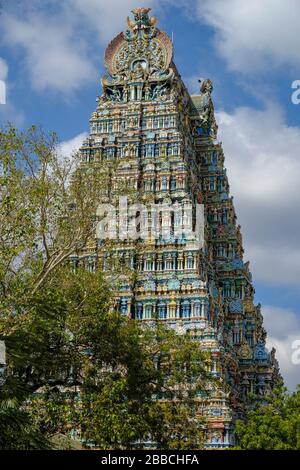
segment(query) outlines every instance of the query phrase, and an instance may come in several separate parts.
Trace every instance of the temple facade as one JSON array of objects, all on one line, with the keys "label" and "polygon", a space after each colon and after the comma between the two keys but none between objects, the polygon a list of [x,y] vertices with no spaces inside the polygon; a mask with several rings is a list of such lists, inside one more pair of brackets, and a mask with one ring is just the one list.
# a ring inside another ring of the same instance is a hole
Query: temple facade
[{"label": "temple facade", "polygon": [[264,329],[260,305],[254,305],[254,290],[248,262],[244,262],[242,238],[229,188],[222,147],[217,138],[217,126],[211,97],[214,86],[210,80],[200,81],[199,94],[190,96],[173,61],[173,45],[171,39],[156,26],[157,20],[149,15],[150,9],[139,8],[134,10],[132,19],[127,18],[128,30],[117,35],[108,46],[105,53],[106,74],[102,77],[102,94],[97,101],[97,108],[90,119],[90,134],[80,150],[83,168],[104,168],[106,181],[100,201],[118,208],[113,217],[99,219],[98,235],[86,250],[73,258],[74,263],[85,263],[91,271],[98,266],[109,274],[114,258],[128,268],[127,273],[120,276],[117,299],[118,307],[123,314],[144,322],[163,321],[179,332],[190,331],[212,355],[212,375],[220,379],[220,389],[203,396],[199,404],[199,413],[204,413],[208,418],[207,447],[225,448],[233,444],[231,433],[233,423],[245,410],[247,394],[251,394],[259,400],[270,391],[279,373],[274,351],[268,352],[265,347],[266,333]]}]

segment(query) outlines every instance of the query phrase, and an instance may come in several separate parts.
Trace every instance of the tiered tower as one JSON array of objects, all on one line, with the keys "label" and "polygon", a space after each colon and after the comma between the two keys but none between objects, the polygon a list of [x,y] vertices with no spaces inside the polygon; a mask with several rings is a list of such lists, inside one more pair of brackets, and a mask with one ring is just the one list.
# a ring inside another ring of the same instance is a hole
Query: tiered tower
[{"label": "tiered tower", "polygon": [[[108,249],[104,236],[100,238],[73,261],[86,263],[91,270],[98,264],[105,271],[110,272],[112,258],[117,256],[133,272],[132,276],[123,276],[118,295],[119,308],[122,313],[139,320],[149,322],[160,319],[179,331],[190,331],[212,354],[212,373],[220,379],[220,390],[202,398],[202,410],[208,417],[207,447],[228,447],[231,443],[230,432],[233,420],[244,412],[246,396],[251,393],[259,399],[270,391],[278,374],[278,365],[273,352],[269,353],[265,347],[265,336],[260,308],[253,303],[254,292],[248,263],[244,263],[242,239],[229,189],[221,144],[217,140],[217,127],[211,95],[213,86],[210,80],[202,81],[199,95],[190,96],[173,62],[173,44],[169,37],[156,27],[157,18],[148,16],[150,9],[138,8],[133,11],[134,20],[127,19],[129,30],[118,35],[109,45],[105,53],[105,64],[108,72],[102,79],[103,94],[98,98],[97,110],[92,115],[90,123],[90,135],[81,148],[82,167],[106,168],[107,185],[103,186],[102,202],[119,207],[119,195],[128,196],[128,204],[140,202],[144,209],[131,212],[116,212],[117,219],[110,218],[101,226],[109,239],[115,238],[113,248]],[[196,219],[198,207],[204,207],[204,225],[202,237]],[[178,230],[186,219],[190,219],[193,234]],[[116,226],[126,225],[126,233],[116,235]],[[135,224],[138,236],[130,237],[130,224]],[[161,205],[158,211],[153,211],[153,205]],[[179,204],[181,209],[172,210]]]}]

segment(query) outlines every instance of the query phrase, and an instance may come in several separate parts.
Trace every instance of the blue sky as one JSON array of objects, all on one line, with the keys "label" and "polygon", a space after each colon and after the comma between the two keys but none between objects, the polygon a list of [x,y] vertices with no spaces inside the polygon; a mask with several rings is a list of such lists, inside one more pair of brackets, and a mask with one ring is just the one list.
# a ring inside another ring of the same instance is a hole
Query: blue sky
[{"label": "blue sky", "polygon": [[174,36],[175,62],[191,93],[198,92],[198,77],[210,77],[214,83],[214,99],[219,125],[219,138],[223,143],[231,189],[244,239],[246,260],[250,260],[256,292],[256,301],[262,303],[270,344],[277,348],[282,372],[290,388],[300,381],[300,365],[291,363],[293,341],[300,338],[300,224],[299,217],[300,195],[299,187],[300,169],[300,105],[291,104],[292,82],[300,79],[300,2],[296,0],[179,0],[149,0],[144,4],[129,0],[2,0],[2,10],[0,18],[0,79],[6,83],[7,100],[5,105],[0,105],[0,120],[2,124],[9,120],[21,128],[40,123],[45,129],[56,131],[63,143],[62,148],[66,154],[79,146],[88,129],[88,120],[96,105],[95,100],[100,93],[100,79],[103,73],[103,53],[106,45],[118,32],[125,29],[126,17],[134,6],[149,6],[159,20],[159,27]]}]

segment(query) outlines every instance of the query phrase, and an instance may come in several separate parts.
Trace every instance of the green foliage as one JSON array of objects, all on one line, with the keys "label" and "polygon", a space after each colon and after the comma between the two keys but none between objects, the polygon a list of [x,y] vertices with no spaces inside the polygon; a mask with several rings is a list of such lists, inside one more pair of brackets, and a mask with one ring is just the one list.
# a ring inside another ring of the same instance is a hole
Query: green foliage
[{"label": "green foliage", "polygon": [[22,410],[17,400],[11,399],[7,402],[2,399],[0,401],[0,450],[35,450],[50,449],[51,447],[38,428],[33,423],[33,421],[28,413]]},{"label": "green foliage", "polygon": [[99,379],[96,372],[92,374],[82,388],[82,405],[80,420],[84,437],[101,448],[121,448],[142,447],[148,442],[155,443],[157,448],[170,449],[180,448],[185,449],[202,447],[204,438],[203,421],[197,408],[197,393],[207,387],[209,376],[207,372],[209,358],[201,350],[197,342],[192,340],[188,335],[180,336],[159,324],[154,327],[139,327],[137,323],[128,321],[124,330],[126,346],[122,348],[125,354],[110,372]]},{"label": "green foliage", "polygon": [[238,421],[236,425],[236,433],[239,443],[239,448],[250,450],[300,450],[300,387],[293,394],[288,394],[285,388],[280,384],[272,395],[266,398],[266,403],[262,404],[257,404],[254,409],[248,412],[245,421]]},{"label": "green foliage", "polygon": [[39,427],[36,425],[28,412],[22,408],[22,404],[25,394],[17,380],[10,376],[4,385],[0,386],[0,450],[21,450],[48,449],[51,447],[48,441],[40,431]]},{"label": "green foliage", "polygon": [[11,309],[18,310],[20,300],[42,288],[49,276],[67,260],[71,254],[83,248],[94,234],[95,228],[95,215],[99,202],[99,194],[104,185],[96,170],[88,173],[79,170],[78,156],[62,159],[58,152],[58,144],[56,134],[47,134],[34,126],[26,132],[19,132],[11,126],[0,131],[0,308],[10,313]]},{"label": "green foliage", "polygon": [[[83,268],[70,269],[69,257],[93,242],[95,230],[95,215],[99,195],[105,186],[99,169],[91,172],[78,171],[76,159],[61,161],[57,152],[57,140],[54,134],[47,135],[34,126],[23,134],[10,127],[0,132],[0,339],[5,341],[7,353],[6,380],[0,391],[0,449],[21,449],[44,448],[58,436],[66,436],[75,430],[81,433],[82,440],[101,448],[119,448],[142,447],[146,441],[154,443],[160,448],[197,448],[203,445],[202,417],[198,417],[197,396],[210,380],[208,356],[200,350],[199,343],[186,334],[181,336],[159,324],[149,327],[121,316],[114,308],[114,290],[117,286],[117,278],[109,281],[100,272],[90,273]],[[114,271],[118,277],[124,271],[117,265]]]},{"label": "green foliage", "polygon": [[[210,376],[207,372],[210,358],[199,348],[199,343],[186,335],[180,336],[158,323],[152,327],[144,326],[119,314],[111,309],[111,294],[100,272],[94,274],[81,270],[73,272],[66,268],[62,268],[47,282],[47,287],[29,299],[23,315],[15,316],[9,323],[2,322],[2,330],[8,346],[9,363],[15,378],[27,393],[25,409],[31,414],[35,426],[48,438],[55,434],[66,434],[75,429],[81,432],[82,438],[100,448],[129,448],[135,445],[142,448],[144,442],[155,442],[158,448],[197,448],[203,445],[203,420],[200,416],[195,419],[198,411],[196,399],[199,391],[207,387]],[[22,351],[22,344],[27,344]]]}]

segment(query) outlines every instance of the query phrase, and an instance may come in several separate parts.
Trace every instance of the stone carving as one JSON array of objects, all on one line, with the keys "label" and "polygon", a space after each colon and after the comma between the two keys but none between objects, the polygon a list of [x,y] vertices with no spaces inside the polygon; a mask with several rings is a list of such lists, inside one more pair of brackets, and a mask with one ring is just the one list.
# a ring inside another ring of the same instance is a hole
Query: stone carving
[{"label": "stone carving", "polygon": [[[189,95],[173,62],[173,45],[168,36],[157,28],[155,17],[149,17],[149,8],[133,9],[133,19],[127,20],[128,30],[116,36],[106,49],[105,58],[107,73],[102,80],[103,93],[98,99],[97,112],[91,116],[91,138],[86,140],[81,149],[83,168],[91,171],[95,162],[104,162],[108,172],[110,185],[102,199],[114,205],[119,194],[114,188],[124,186],[133,193],[134,202],[142,202],[146,205],[158,200],[165,207],[160,211],[145,210],[135,221],[135,214],[130,220],[130,224],[139,224],[140,231],[137,239],[118,240],[107,250],[105,241],[97,241],[99,261],[103,259],[102,268],[110,276],[108,261],[111,250],[116,249],[116,256],[126,260],[126,273],[120,282],[119,308],[122,313],[152,324],[158,318],[179,332],[193,334],[212,355],[212,373],[219,379],[220,391],[212,386],[204,408],[208,418],[208,428],[213,430],[208,446],[229,447],[228,435],[231,431],[231,411],[242,414],[246,407],[247,395],[250,389],[260,399],[271,390],[279,374],[274,349],[270,354],[265,348],[266,336],[259,304],[255,306],[253,301],[254,293],[249,264],[244,262],[241,230],[237,223],[224,162],[222,147],[216,140],[217,130],[212,99],[213,83],[208,79],[201,81],[198,95]],[[204,204],[206,219],[203,247],[189,242],[189,234],[176,232],[185,217],[193,217],[196,202]],[[193,206],[190,216],[186,213],[166,215],[165,208],[179,199],[184,204]],[[141,233],[148,222],[148,227],[156,224],[157,234]],[[79,260],[92,256],[87,246],[80,255]],[[89,269],[93,269],[95,263],[88,263]],[[74,267],[80,262],[75,258]]]}]

